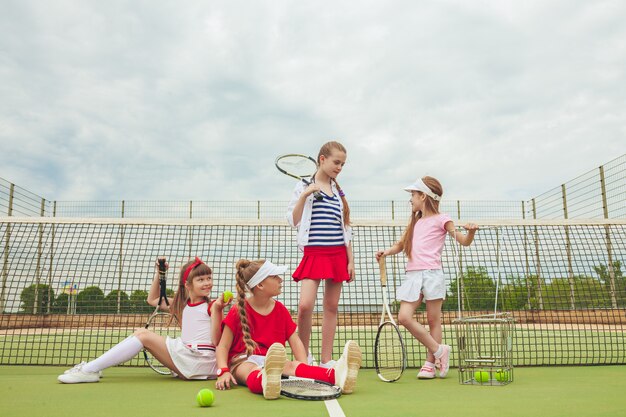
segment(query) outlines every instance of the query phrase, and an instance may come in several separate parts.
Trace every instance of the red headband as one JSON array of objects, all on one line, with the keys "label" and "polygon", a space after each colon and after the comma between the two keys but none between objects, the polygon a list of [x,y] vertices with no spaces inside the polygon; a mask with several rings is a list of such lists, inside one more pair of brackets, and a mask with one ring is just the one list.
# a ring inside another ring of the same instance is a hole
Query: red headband
[{"label": "red headband", "polygon": [[200,258],[196,257],[194,261],[191,265],[186,268],[183,274],[183,284],[186,284],[189,275],[194,268],[201,264],[203,264],[203,262]]}]

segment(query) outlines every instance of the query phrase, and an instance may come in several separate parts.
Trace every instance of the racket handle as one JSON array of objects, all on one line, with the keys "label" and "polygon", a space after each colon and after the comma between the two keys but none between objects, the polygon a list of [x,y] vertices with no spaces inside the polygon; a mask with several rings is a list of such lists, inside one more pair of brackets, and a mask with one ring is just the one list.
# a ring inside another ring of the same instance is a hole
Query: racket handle
[{"label": "racket handle", "polygon": [[[315,191],[313,194],[315,199],[318,201],[324,200],[322,195],[319,191]],[[307,185],[309,185],[312,183],[304,178],[300,179]]]},{"label": "racket handle", "polygon": [[160,275],[163,276],[164,276],[167,270],[166,263],[166,259],[164,258],[159,258],[158,261],[158,270]]},{"label": "racket handle", "polygon": [[387,277],[386,272],[386,262],[385,257],[384,255],[379,258],[378,263],[379,263],[380,277],[381,284],[383,287],[386,286]]}]

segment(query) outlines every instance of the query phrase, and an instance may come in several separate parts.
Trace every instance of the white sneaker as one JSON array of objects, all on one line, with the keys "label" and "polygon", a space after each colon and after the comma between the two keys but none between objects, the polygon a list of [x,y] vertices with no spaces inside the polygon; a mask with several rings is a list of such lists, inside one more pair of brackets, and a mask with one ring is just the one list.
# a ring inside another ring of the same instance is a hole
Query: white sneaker
[{"label": "white sneaker", "polygon": [[61,375],[58,376],[58,380],[63,383],[69,384],[76,383],[84,383],[99,382],[100,377],[98,372],[86,372],[82,370],[82,369],[86,362],[81,362],[81,363],[66,371]]},{"label": "white sneaker", "polygon": [[443,350],[441,356],[438,358],[440,367],[439,370],[439,378],[445,378],[449,370],[450,362],[449,364],[451,349],[450,345],[441,345]]},{"label": "white sneaker", "polygon": [[308,365],[313,366],[317,366],[317,362],[315,358],[310,351],[307,358],[307,361]]},{"label": "white sneaker", "polygon": [[279,398],[281,389],[281,378],[286,360],[286,356],[285,347],[279,343],[275,343],[270,346],[267,352],[265,360],[265,365],[261,372],[264,399],[275,399]]},{"label": "white sneaker", "polygon": [[328,369],[333,368],[336,366],[337,362],[338,361],[332,360],[329,361],[323,364],[323,362],[319,364],[319,367]]},{"label": "white sneaker", "polygon": [[[87,362],[84,361],[74,367],[79,366],[82,368]],[[98,371],[98,374],[100,378],[103,378],[103,371]],[[64,371],[64,374],[67,374],[71,372],[73,368],[71,369],[67,369],[69,370]]]},{"label": "white sneaker", "polygon": [[341,357],[336,363],[334,368],[335,372],[335,384],[341,388],[343,394],[348,394],[352,393],[356,384],[358,373],[362,360],[362,356],[361,349],[355,341],[348,341],[345,346]]}]

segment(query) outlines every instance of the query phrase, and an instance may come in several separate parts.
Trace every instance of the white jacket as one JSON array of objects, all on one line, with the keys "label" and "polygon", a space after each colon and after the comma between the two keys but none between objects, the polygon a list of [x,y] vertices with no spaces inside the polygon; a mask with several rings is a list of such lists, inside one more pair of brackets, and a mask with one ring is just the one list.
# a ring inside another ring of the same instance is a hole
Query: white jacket
[{"label": "white jacket", "polygon": [[[299,198],[307,186],[303,181],[298,181],[294,189],[291,200],[288,206],[286,217],[290,225],[298,230],[297,237],[297,243],[300,250],[303,250],[308,243],[311,220],[314,195],[312,194],[308,196],[304,205],[303,212],[299,223],[295,225],[293,218],[293,212]],[[349,226],[343,226],[343,232],[345,245],[348,246],[352,238],[352,228]],[[343,202],[341,198],[339,198],[339,202],[341,215],[341,223],[344,224],[343,209]],[[335,184],[331,181],[332,190],[334,195],[338,195],[339,194]]]}]

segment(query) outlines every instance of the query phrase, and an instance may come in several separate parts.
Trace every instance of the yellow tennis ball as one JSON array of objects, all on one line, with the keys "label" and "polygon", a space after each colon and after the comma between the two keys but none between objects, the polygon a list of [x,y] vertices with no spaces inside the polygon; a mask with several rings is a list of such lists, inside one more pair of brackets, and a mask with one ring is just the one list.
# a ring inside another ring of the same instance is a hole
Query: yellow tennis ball
[{"label": "yellow tennis ball", "polygon": [[506,370],[498,369],[495,374],[495,377],[497,381],[502,382],[507,382],[509,379],[509,374]]},{"label": "yellow tennis ball", "polygon": [[233,298],[233,293],[230,291],[224,291],[223,296],[223,302],[227,303],[228,302]]},{"label": "yellow tennis ball", "polygon": [[489,373],[485,371],[479,370],[481,371],[476,371],[474,374],[474,378],[477,382],[484,383],[489,381]]},{"label": "yellow tennis ball", "polygon": [[204,388],[206,389],[201,389],[198,393],[196,397],[196,399],[198,403],[201,407],[207,407],[212,405],[214,401],[214,396],[213,392],[209,389]]}]

